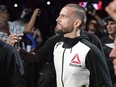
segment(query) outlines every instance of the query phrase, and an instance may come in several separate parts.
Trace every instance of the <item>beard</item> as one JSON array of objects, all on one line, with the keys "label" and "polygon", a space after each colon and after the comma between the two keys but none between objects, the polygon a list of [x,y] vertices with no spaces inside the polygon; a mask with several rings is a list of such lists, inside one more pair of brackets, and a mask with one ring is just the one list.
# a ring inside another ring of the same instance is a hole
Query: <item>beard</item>
[{"label": "beard", "polygon": [[64,27],[60,24],[57,24],[56,28],[55,26],[55,33],[58,34],[64,34],[62,35],[69,33],[71,33],[73,31],[73,27],[71,28],[72,27],[68,28],[70,27]]}]

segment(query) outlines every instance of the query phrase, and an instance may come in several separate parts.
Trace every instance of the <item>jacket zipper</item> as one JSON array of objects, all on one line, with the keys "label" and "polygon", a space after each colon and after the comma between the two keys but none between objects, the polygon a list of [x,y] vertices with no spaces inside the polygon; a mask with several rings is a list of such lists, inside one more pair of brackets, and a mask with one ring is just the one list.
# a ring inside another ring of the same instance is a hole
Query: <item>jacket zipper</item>
[{"label": "jacket zipper", "polygon": [[62,87],[64,87],[63,76],[63,70],[64,66],[63,68],[64,64],[64,56],[66,48],[65,48],[63,52],[62,61],[62,66],[61,79]]}]

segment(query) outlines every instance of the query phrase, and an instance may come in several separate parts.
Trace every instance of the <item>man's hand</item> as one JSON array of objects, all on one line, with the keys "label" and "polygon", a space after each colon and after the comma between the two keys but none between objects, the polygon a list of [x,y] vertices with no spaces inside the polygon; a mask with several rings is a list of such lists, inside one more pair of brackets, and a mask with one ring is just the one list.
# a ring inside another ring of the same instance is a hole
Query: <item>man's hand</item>
[{"label": "man's hand", "polygon": [[15,34],[11,33],[8,38],[6,42],[8,44],[13,46],[14,44],[14,43],[18,42],[21,38],[20,38]]},{"label": "man's hand", "polygon": [[38,8],[36,8],[33,13],[34,14],[38,16],[40,16],[41,10]]},{"label": "man's hand", "polygon": [[113,0],[108,6],[107,5],[105,9],[108,14],[116,21],[116,0]]}]

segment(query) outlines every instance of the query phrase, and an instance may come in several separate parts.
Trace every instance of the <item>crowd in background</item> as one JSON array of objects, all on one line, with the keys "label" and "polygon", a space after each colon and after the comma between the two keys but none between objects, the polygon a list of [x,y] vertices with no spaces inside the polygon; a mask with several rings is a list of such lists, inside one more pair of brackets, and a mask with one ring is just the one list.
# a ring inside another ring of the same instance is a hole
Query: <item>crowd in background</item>
[{"label": "crowd in background", "polygon": [[[21,16],[15,20],[11,22],[10,20],[9,22],[9,15],[8,10],[6,6],[0,4],[0,40],[10,45],[19,51],[19,50],[21,51],[22,50],[28,52],[34,52],[41,47],[44,43],[43,38],[40,29],[37,27],[35,27],[36,19],[41,13],[41,8],[37,8],[31,12],[33,12],[33,13],[28,21],[27,18],[29,10],[28,8],[23,9],[22,12]],[[113,85],[113,87],[116,87],[116,76],[114,72],[115,72],[113,66],[113,59],[109,57],[109,56],[111,52],[113,43],[115,38],[116,30],[116,22],[110,15],[104,18],[101,18],[97,13],[95,9],[89,10],[86,7],[85,9],[87,13],[87,20],[85,28],[80,32],[84,35],[86,35],[87,34],[83,32],[85,31],[88,32],[94,36],[95,36],[95,39],[91,39],[91,37],[87,37],[88,41],[93,41],[93,45],[94,43],[101,51],[105,57],[106,61],[109,71],[111,77],[111,81]],[[20,66],[25,69],[19,72],[21,72],[21,75],[24,79],[24,83],[26,86],[27,87],[56,87],[55,75],[54,74],[54,69],[52,69],[50,64],[48,63],[50,62],[45,62],[43,65],[43,62],[39,63],[35,61],[29,62],[25,60],[22,59],[24,58],[19,58],[21,59],[17,59],[19,63],[19,67]],[[56,34],[58,34],[54,32],[54,36]],[[0,80],[1,82],[1,78]],[[22,85],[21,87],[23,87]],[[95,40],[97,41],[94,41]]]}]

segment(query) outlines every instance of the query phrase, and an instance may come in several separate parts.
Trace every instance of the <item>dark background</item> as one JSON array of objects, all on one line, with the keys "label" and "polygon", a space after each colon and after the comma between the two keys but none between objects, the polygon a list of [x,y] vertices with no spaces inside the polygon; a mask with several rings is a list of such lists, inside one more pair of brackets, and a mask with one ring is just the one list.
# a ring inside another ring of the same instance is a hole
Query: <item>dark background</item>
[{"label": "dark background", "polygon": [[[0,0],[0,3],[6,5],[7,5],[10,15],[10,21],[13,21],[20,17],[20,15],[22,11],[22,9],[27,8],[31,8],[33,10],[38,7],[41,8],[41,15],[38,17],[37,18],[35,26],[39,28],[42,34],[42,36],[45,42],[50,36],[54,35],[54,28],[56,24],[56,19],[58,16],[59,12],[64,5],[70,3],[77,3],[78,5],[78,2],[83,1],[90,1],[88,0]],[[108,3],[112,1],[110,0],[101,0],[102,2],[102,10],[97,11],[97,13],[101,18],[105,18],[107,15],[107,14],[104,9],[108,4]],[[91,0],[93,4],[94,3],[95,3],[99,1],[100,0]],[[47,5],[47,1],[49,1],[52,3],[49,5]],[[15,5],[13,4],[18,4],[18,7],[17,8],[13,6]]]}]

